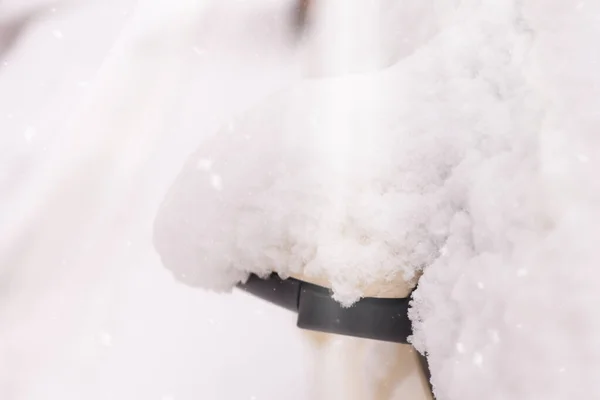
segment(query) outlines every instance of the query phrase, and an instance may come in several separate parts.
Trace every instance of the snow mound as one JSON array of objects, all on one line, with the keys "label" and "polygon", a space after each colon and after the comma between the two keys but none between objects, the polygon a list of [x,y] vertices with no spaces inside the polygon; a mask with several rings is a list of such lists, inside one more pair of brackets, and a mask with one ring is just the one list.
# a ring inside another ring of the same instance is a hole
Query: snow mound
[{"label": "snow mound", "polygon": [[310,81],[277,95],[230,124],[193,155],[167,197],[156,223],[156,244],[164,263],[188,283],[219,289],[229,288],[249,271],[263,275],[273,271],[325,277],[332,285],[336,299],[348,305],[361,296],[361,286],[401,275],[408,281],[437,259],[456,220],[465,214],[467,182],[454,178],[458,169],[472,168],[515,149],[528,156],[522,128],[535,135],[536,113],[529,100],[519,60],[530,37],[525,30],[506,29],[513,11],[511,7],[485,23],[465,11],[461,23],[450,27],[416,52],[384,72]]}]

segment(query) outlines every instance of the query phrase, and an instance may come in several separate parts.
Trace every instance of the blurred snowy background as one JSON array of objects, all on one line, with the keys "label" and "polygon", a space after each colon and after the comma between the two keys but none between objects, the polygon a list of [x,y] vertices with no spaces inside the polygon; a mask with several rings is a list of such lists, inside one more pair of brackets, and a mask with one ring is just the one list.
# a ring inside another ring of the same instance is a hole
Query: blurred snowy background
[{"label": "blurred snowy background", "polygon": [[293,316],[245,295],[219,296],[182,286],[162,267],[151,245],[151,227],[158,205],[190,151],[235,114],[297,78],[292,32],[289,1],[222,1],[215,2],[183,1],[83,0],[75,1],[1,0],[0,13],[0,400],[67,400],[309,399],[309,379],[309,350],[300,339]]}]

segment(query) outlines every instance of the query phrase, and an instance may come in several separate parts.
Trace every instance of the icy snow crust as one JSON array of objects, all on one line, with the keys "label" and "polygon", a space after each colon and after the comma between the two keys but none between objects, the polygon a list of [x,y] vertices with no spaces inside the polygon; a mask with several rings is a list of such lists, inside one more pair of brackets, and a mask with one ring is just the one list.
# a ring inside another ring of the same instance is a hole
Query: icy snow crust
[{"label": "icy snow crust", "polygon": [[274,270],[284,276],[300,272],[330,280],[336,298],[347,306],[360,297],[361,284],[392,279],[400,273],[408,280],[423,271],[411,316],[416,324],[415,345],[429,355],[437,399],[560,399],[600,397],[600,385],[596,380],[600,359],[598,305],[597,240],[600,230],[598,163],[598,79],[595,67],[600,55],[594,42],[600,35],[600,2],[464,0],[453,9],[443,29],[390,68],[374,73],[306,81],[277,95],[233,121],[192,156],[166,198],[155,225],[155,243],[164,263],[185,283],[225,291],[252,272],[264,275]]}]

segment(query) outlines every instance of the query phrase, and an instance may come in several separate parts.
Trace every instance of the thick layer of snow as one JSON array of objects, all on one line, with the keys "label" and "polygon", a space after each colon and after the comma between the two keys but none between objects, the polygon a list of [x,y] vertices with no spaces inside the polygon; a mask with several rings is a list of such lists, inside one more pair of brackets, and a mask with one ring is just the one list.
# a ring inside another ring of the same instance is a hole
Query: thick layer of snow
[{"label": "thick layer of snow", "polygon": [[248,271],[264,274],[274,270],[282,274],[297,273],[328,278],[339,301],[350,304],[360,296],[360,286],[403,274],[407,280],[437,259],[457,219],[466,214],[464,170],[477,172],[486,161],[515,148],[514,158],[529,160],[529,145],[541,118],[541,106],[533,99],[524,76],[522,59],[532,37],[524,28],[512,29],[515,11],[510,8],[488,23],[471,7],[464,5],[453,16],[455,23],[421,44],[417,52],[408,54],[392,67],[377,73],[307,81],[279,94],[227,126],[192,157],[169,194],[156,224],[157,246],[167,266],[178,271],[182,280],[210,287],[228,288]]},{"label": "thick layer of snow", "polygon": [[[362,32],[347,31],[356,14],[350,13],[324,28],[317,17],[314,36],[308,39],[308,56],[325,59],[319,76],[367,68],[356,55],[371,55],[383,61],[397,56],[404,60],[385,72],[326,79],[307,79],[290,89],[284,90],[225,126],[217,136],[202,144],[190,159],[165,201],[155,227],[155,242],[163,261],[180,279],[193,285],[226,290],[250,271],[263,275],[275,270],[281,274],[300,273],[329,280],[339,301],[350,304],[360,296],[359,286],[403,273],[407,279],[434,260],[446,234],[446,226],[453,210],[446,200],[444,181],[451,168],[459,162],[464,149],[477,139],[475,134],[461,136],[459,131],[470,125],[476,110],[462,116],[455,110],[464,97],[481,93],[497,108],[483,81],[477,81],[454,98],[436,99],[439,89],[425,88],[413,73],[432,80],[438,72],[439,45],[411,53],[432,39],[436,29],[404,46],[391,45],[369,51],[344,39],[344,35],[359,36]],[[435,10],[430,2],[409,9],[391,7],[397,21],[409,21],[424,14],[435,21],[431,26],[441,26],[444,18],[433,19],[429,14]],[[392,21],[388,2],[381,1],[381,8],[370,13]],[[411,25],[406,37],[419,37],[422,26]],[[341,13],[345,5],[337,0],[328,0],[329,7]],[[386,28],[400,40],[396,24],[388,23]],[[323,52],[322,48],[336,52],[341,61]],[[453,130],[439,129],[451,122],[455,124]],[[320,32],[328,29],[335,31],[323,37]],[[357,29],[370,26],[364,21]],[[491,116],[484,124],[494,123]]]},{"label": "thick layer of snow", "polygon": [[438,400],[599,398],[600,386],[595,378],[600,368],[600,320],[594,307],[600,300],[597,245],[600,210],[598,111],[600,82],[595,71],[600,52],[594,41],[599,35],[600,2],[464,0],[456,3],[439,0],[431,4],[447,7],[432,26],[441,27],[389,68],[377,72],[305,81],[276,95],[224,127],[219,134],[202,145],[189,160],[166,199],[156,224],[155,242],[165,264],[185,283],[225,290],[250,272],[324,276],[331,282],[336,297],[347,305],[359,298],[362,283],[390,279],[399,273],[409,279],[424,268],[412,314],[416,327],[415,346],[428,353]]},{"label": "thick layer of snow", "polygon": [[0,26],[34,7],[45,6],[39,18],[28,25],[9,53],[1,54],[0,67],[0,394],[1,400],[74,400],[311,399],[310,351],[301,341],[292,315],[244,295],[220,296],[190,289],[175,282],[162,266],[151,245],[151,225],[161,200],[188,153],[228,119],[295,79],[295,61],[287,23],[289,3],[278,1],[167,1],[85,0],[65,2],[26,0],[4,0],[0,2]]},{"label": "thick layer of snow", "polygon": [[526,88],[536,93],[543,110],[542,119],[529,129],[519,125],[518,137],[511,141],[511,148],[477,167],[466,164],[462,172],[466,205],[464,218],[457,220],[441,257],[428,268],[420,283],[415,317],[421,321],[417,338],[420,347],[429,351],[437,389],[441,398],[480,399],[563,399],[600,397],[600,387],[596,378],[600,367],[600,326],[596,306],[600,300],[597,243],[600,224],[598,202],[600,191],[598,176],[600,143],[598,133],[599,79],[594,67],[600,59],[600,51],[593,41],[599,35],[600,2],[529,1],[522,4],[521,16],[512,23],[524,27],[532,39],[523,68],[528,84]]}]

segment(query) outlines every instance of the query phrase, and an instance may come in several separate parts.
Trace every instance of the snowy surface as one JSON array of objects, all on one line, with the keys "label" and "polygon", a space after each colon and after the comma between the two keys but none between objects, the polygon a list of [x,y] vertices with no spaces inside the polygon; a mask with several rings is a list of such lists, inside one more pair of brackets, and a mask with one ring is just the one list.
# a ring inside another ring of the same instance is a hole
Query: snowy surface
[{"label": "snowy surface", "polygon": [[5,400],[74,400],[311,399],[309,350],[302,342],[291,315],[242,294],[221,296],[191,289],[175,282],[162,266],[151,245],[152,223],[160,202],[191,149],[217,130],[232,115],[240,112],[297,78],[295,60],[288,30],[288,3],[279,1],[220,1],[209,4],[193,1],[84,0],[66,2],[0,0],[0,33],[11,31],[9,22],[41,7],[42,11],[22,32],[12,47],[0,41],[0,50],[11,49],[0,55],[0,348],[0,399]]},{"label": "snowy surface", "polygon": [[600,398],[600,385],[596,378],[600,368],[600,320],[595,306],[600,302],[597,244],[600,226],[600,201],[598,114],[600,80],[597,75],[600,2],[467,0],[453,1],[422,2],[432,8],[403,18],[426,18],[430,33],[419,35],[411,49],[397,54],[394,45],[384,48],[379,71],[367,64],[348,71],[361,73],[302,81],[270,98],[223,127],[219,134],[203,144],[190,158],[166,198],[156,223],[155,243],[164,262],[183,282],[224,291],[249,272],[326,276],[339,300],[349,305],[361,295],[361,284],[401,275],[408,279],[424,269],[412,314],[416,325],[415,346],[428,353],[438,400]]}]

